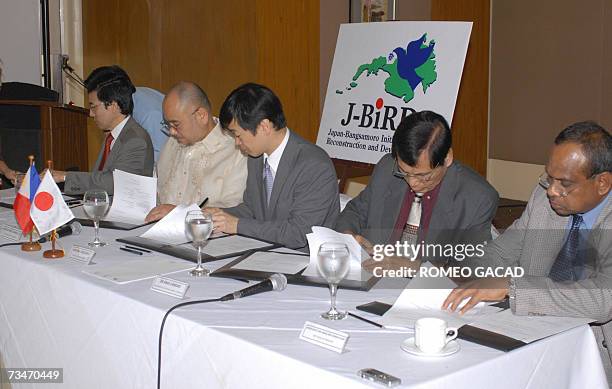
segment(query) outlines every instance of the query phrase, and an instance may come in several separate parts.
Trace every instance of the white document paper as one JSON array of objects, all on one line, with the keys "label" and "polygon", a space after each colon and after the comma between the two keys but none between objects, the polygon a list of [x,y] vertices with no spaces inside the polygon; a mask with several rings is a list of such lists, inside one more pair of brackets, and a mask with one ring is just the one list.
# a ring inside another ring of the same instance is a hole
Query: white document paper
[{"label": "white document paper", "polygon": [[[447,277],[426,277],[416,276],[411,280],[390,309],[383,316],[382,324],[388,328],[413,328],[416,320],[425,317],[434,317],[446,320],[449,327],[456,327],[473,322],[482,315],[499,311],[499,308],[487,306],[482,302],[463,315],[440,309],[448,294],[458,285]],[[432,267],[431,263],[427,262],[421,266]],[[467,302],[466,300],[461,306]]]},{"label": "white document paper", "polygon": [[202,250],[203,253],[212,256],[219,256],[248,250],[261,248],[270,246],[270,243],[264,242],[251,238],[238,235],[230,235],[215,239],[209,239],[206,245]]},{"label": "white document paper", "polygon": [[309,262],[309,257],[302,253],[296,252],[295,254],[272,252],[256,252],[231,268],[233,269],[257,271],[288,274],[295,274],[305,268]]},{"label": "white document paper", "polygon": [[96,265],[89,269],[82,271],[87,274],[118,284],[124,284],[141,280],[153,278],[157,276],[186,270],[194,267],[194,264],[177,258],[165,258],[149,257],[145,259],[136,259],[108,265]]},{"label": "white document paper", "polygon": [[189,241],[185,233],[185,218],[188,212],[191,211],[200,210],[196,203],[188,206],[184,205],[177,206],[169,213],[144,233],[140,236],[143,238],[151,239],[171,245],[177,245],[185,243]]},{"label": "white document paper", "polygon": [[514,315],[510,309],[493,314],[484,316],[470,325],[475,327],[484,329],[516,339],[528,343],[562,332],[594,321],[595,320],[584,318],[546,316],[520,316]]},{"label": "white document paper", "polygon": [[149,211],[156,206],[157,182],[157,178],[143,176],[129,173],[119,170],[113,170],[114,194],[111,208],[108,213],[102,220],[115,222],[119,222],[137,225],[144,224],[144,220]]},{"label": "white document paper", "polygon": [[317,255],[320,245],[326,242],[337,242],[346,244],[349,250],[350,258],[350,269],[346,279],[359,281],[370,277],[364,277],[363,271],[361,265],[362,261],[369,256],[363,249],[360,244],[356,241],[352,235],[340,233],[328,228],[322,227],[314,226],[311,233],[306,235],[309,244],[310,256],[310,262],[308,268],[302,273],[304,276],[321,277],[318,271],[317,259]]}]

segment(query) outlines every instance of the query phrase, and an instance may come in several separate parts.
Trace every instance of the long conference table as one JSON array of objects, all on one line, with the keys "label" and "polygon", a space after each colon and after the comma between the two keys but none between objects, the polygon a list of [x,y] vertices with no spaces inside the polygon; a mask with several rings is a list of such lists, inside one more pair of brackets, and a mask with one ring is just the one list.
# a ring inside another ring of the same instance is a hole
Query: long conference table
[{"label": "long conference table", "polygon": [[[283,292],[270,292],[232,301],[189,306],[175,310],[167,320],[163,339],[161,388],[370,388],[381,387],[358,378],[357,371],[364,368],[375,368],[400,378],[402,388],[608,388],[593,332],[586,325],[540,340],[507,353],[460,340],[461,351],[451,356],[440,358],[420,358],[401,351],[400,344],[413,332],[382,329],[350,317],[337,323],[320,319],[320,313],[328,309],[329,295],[327,288],[289,284]],[[158,335],[163,316],[168,309],[181,301],[215,298],[245,287],[244,282],[216,277],[192,278],[184,271],[169,276],[190,284],[186,299],[182,300],[151,291],[151,279],[120,285],[85,274],[83,270],[91,266],[67,259],[44,260],[41,252],[25,253],[18,246],[0,247],[0,366],[7,368],[63,368],[63,388],[156,388]],[[307,320],[351,334],[345,350],[339,354],[300,340],[298,336]],[[94,261],[97,265],[139,260],[144,257],[121,251],[115,238],[143,233],[147,226],[133,231],[101,230],[101,235],[110,245],[98,249]],[[376,300],[392,302],[401,290],[376,287],[368,292],[339,289],[338,308],[354,311],[356,305]],[[74,243],[83,246],[93,239],[93,228],[86,227],[80,235],[61,238],[59,242],[68,252]],[[0,388],[39,388],[39,384],[0,384]],[[10,223],[12,211],[4,209],[0,211],[0,223]],[[224,260],[206,264],[215,270],[230,260]],[[358,312],[362,316],[376,320],[376,316]]]}]

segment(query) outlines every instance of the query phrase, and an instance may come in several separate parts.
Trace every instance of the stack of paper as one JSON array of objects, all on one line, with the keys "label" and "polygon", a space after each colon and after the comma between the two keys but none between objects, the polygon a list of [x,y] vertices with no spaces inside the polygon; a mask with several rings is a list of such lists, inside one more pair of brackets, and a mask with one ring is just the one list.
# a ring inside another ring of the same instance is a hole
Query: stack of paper
[{"label": "stack of paper", "polygon": [[156,206],[157,180],[156,178],[137,175],[114,169],[113,173],[114,193],[112,206],[105,218],[103,220],[137,225],[144,224],[144,220],[150,210]]},{"label": "stack of paper", "polygon": [[119,284],[124,284],[146,279],[153,278],[159,275],[167,274],[186,270],[194,267],[194,264],[180,259],[172,258],[149,257],[145,259],[138,259],[107,265],[98,265],[83,271],[84,273]]},{"label": "stack of paper", "polygon": [[368,258],[367,254],[351,234],[343,234],[330,229],[329,228],[314,226],[311,233],[306,235],[309,244],[310,256],[310,262],[308,268],[301,274],[305,276],[320,277],[318,270],[317,259],[317,255],[320,245],[326,242],[343,243],[348,247],[350,256],[350,269],[346,279],[351,280],[362,280],[366,278],[362,269],[361,264],[364,259]]},{"label": "stack of paper", "polygon": [[154,225],[147,231],[141,235],[141,237],[158,241],[171,245],[177,245],[185,243],[189,241],[185,233],[185,219],[186,215],[189,211],[200,210],[196,203],[188,206],[182,205],[177,206],[163,218]]},{"label": "stack of paper", "polygon": [[[473,322],[477,318],[485,314],[497,312],[499,308],[487,306],[483,303],[480,303],[465,314],[461,315],[456,312],[451,312],[441,309],[443,302],[449,294],[457,285],[447,277],[424,277],[416,276],[409,283],[390,309],[383,316],[383,325],[388,328],[413,328],[416,320],[426,317],[436,317],[445,320],[450,327],[456,327]],[[431,263],[427,262],[421,266],[432,267]]]}]

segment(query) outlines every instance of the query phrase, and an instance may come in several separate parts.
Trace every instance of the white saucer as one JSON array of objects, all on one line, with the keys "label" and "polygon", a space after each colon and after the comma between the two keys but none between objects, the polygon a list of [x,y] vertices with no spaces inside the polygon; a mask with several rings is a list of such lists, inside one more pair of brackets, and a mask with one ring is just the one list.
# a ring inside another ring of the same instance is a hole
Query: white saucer
[{"label": "white saucer", "polygon": [[460,350],[460,346],[458,342],[454,340],[450,341],[440,352],[436,353],[426,353],[419,349],[415,344],[415,338],[411,337],[403,341],[401,345],[401,349],[407,353],[419,356],[430,357],[440,357],[449,356],[456,353]]}]

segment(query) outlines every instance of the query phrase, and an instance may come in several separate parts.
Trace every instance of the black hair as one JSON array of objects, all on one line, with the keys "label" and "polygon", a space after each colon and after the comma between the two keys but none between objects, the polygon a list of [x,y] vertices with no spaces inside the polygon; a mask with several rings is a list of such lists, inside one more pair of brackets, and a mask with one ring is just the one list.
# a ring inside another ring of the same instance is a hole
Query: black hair
[{"label": "black hair", "polygon": [[253,83],[248,83],[240,86],[231,92],[224,102],[221,108],[219,118],[221,125],[224,129],[228,129],[229,124],[235,119],[240,127],[255,134],[257,127],[262,120],[267,119],[273,124],[276,130],[286,127],[286,121],[280,100],[274,93],[274,92],[265,86]]},{"label": "black hair", "polygon": [[403,118],[395,132],[392,141],[392,155],[412,167],[416,166],[419,157],[425,150],[429,150],[430,167],[434,168],[442,164],[451,147],[452,139],[450,128],[446,120],[440,115],[431,111],[423,111],[419,112],[415,112]]},{"label": "black hair", "polygon": [[116,65],[106,66],[95,68],[84,82],[88,93],[95,91],[99,100],[107,107],[115,101],[118,105],[123,115],[128,115],[132,114],[134,104],[133,103],[132,95],[136,90],[129,77],[123,69]]},{"label": "black hair", "polygon": [[559,133],[554,142],[557,145],[570,142],[579,144],[588,161],[589,166],[587,168],[586,174],[589,178],[600,173],[612,171],[612,137],[608,131],[594,121],[583,121],[572,124]]}]

